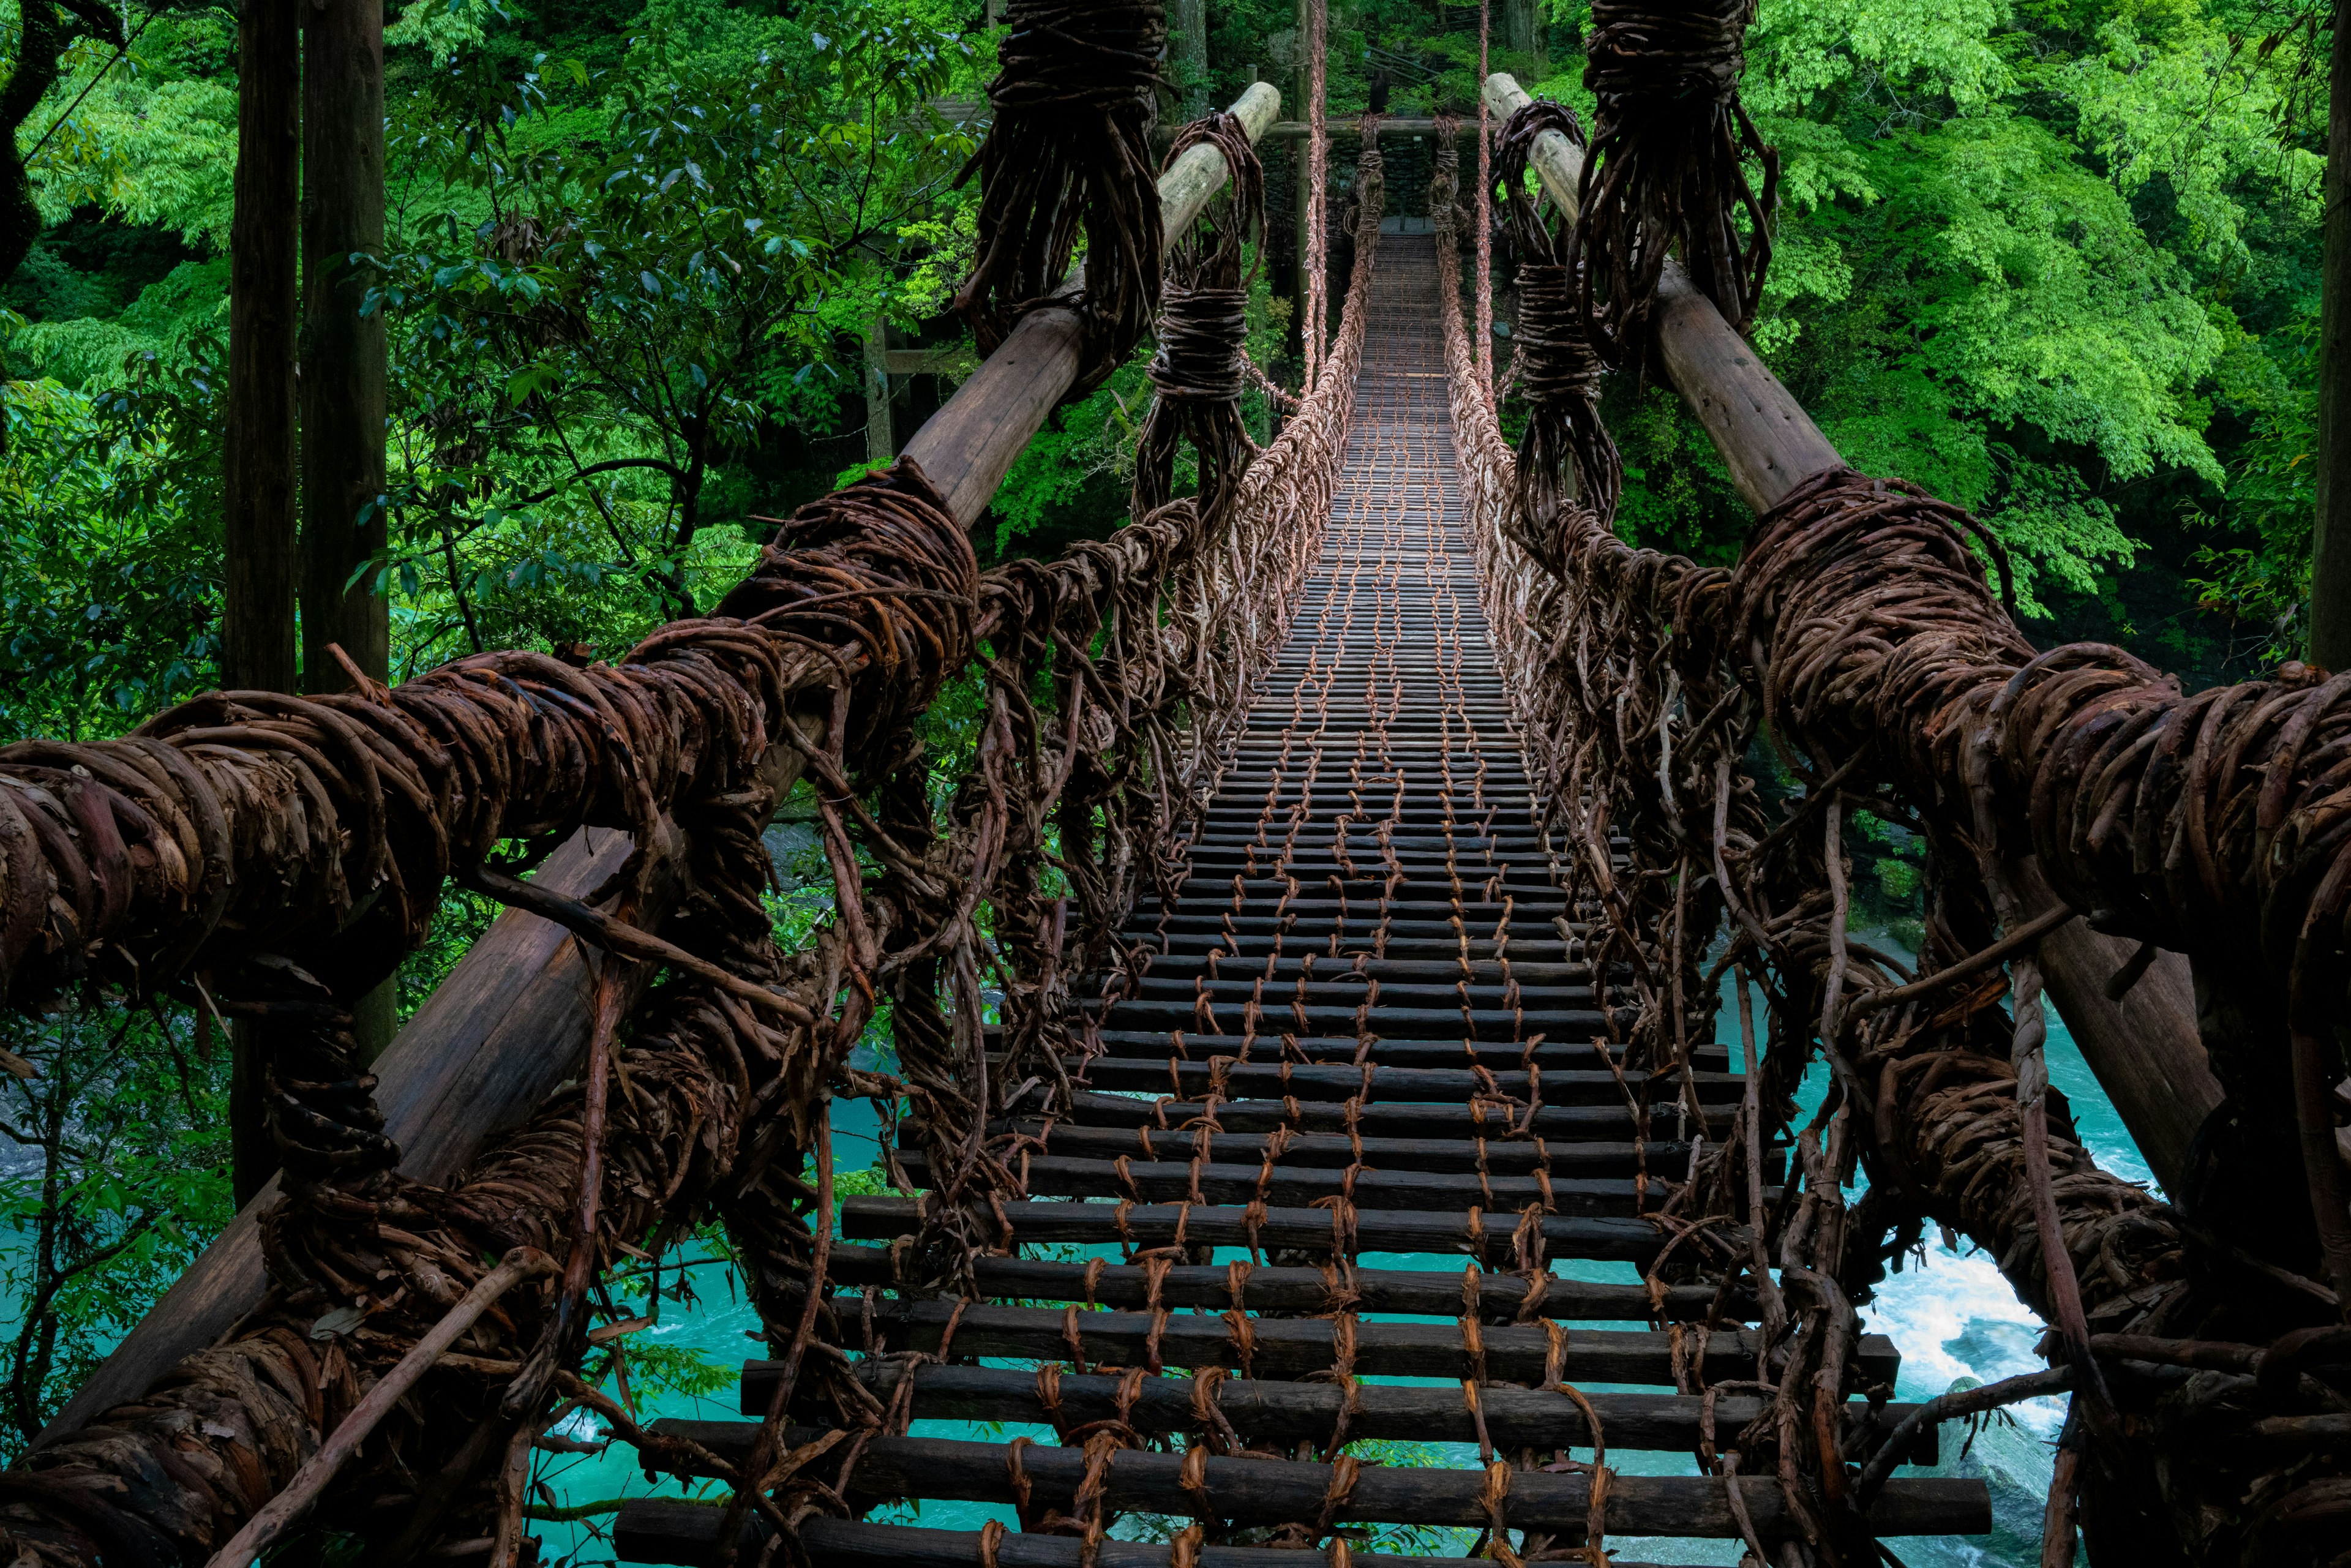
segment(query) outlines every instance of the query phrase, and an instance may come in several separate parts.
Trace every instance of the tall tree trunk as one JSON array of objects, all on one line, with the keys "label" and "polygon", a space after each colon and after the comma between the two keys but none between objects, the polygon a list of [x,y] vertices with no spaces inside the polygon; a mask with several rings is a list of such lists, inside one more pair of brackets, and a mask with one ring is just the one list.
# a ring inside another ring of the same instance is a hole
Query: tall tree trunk
[{"label": "tall tree trunk", "polygon": [[[294,573],[297,538],[296,377],[299,182],[300,65],[298,0],[247,0],[239,21],[238,144],[231,241],[229,361],[224,435],[224,607],[221,633],[221,682],[225,688],[292,692],[297,681]],[[233,1186],[239,1205],[257,1193],[277,1164],[263,1121],[251,1029],[241,1022],[232,1029],[231,1131]]]},{"label": "tall tree trunk", "polygon": [[2324,184],[2325,201],[2322,318],[2316,434],[2316,498],[2309,640],[2310,659],[2331,672],[2351,668],[2351,314],[2346,314],[2351,288],[2351,31],[2338,4],[2333,32],[2327,153]]},{"label": "tall tree trunk", "polygon": [[1534,62],[1529,84],[1548,75],[1547,23],[1543,14],[1542,0],[1502,0],[1503,47],[1520,55],[1531,57]]},{"label": "tall tree trunk", "polygon": [[[302,654],[304,689],[316,692],[344,690],[350,681],[329,648],[336,644],[367,676],[389,678],[388,596],[375,580],[389,538],[384,507],[388,361],[382,317],[360,313],[373,271],[352,256],[381,254],[385,235],[381,0],[327,0],[308,19],[304,61],[302,250],[304,265],[304,348],[300,395],[303,435]],[[371,1056],[390,1041],[396,990],[389,980],[359,1005],[360,1040]]]},{"label": "tall tree trunk", "polygon": [[1206,76],[1207,68],[1207,0],[1174,0],[1170,7],[1170,48],[1183,85],[1179,97],[1183,116],[1187,121],[1205,114],[1208,100]]}]

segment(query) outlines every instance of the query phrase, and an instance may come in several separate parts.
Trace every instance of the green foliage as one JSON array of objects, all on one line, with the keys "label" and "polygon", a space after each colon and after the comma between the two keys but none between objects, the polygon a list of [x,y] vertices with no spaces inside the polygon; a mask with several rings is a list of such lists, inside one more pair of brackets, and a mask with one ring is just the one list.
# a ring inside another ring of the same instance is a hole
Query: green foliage
[{"label": "green foliage", "polygon": [[213,684],[219,540],[210,522],[219,457],[215,426],[217,375],[205,344],[176,365],[152,354],[135,356],[114,385],[96,394],[68,390],[53,382],[0,383],[5,444],[0,451],[0,735],[95,738],[125,729],[166,703]]},{"label": "green foliage", "polygon": [[502,619],[517,614],[548,641],[618,642],[618,628],[685,615],[747,569],[752,550],[740,528],[708,539],[705,525],[743,520],[723,465],[755,448],[772,421],[828,416],[849,386],[830,357],[836,340],[882,314],[935,305],[938,277],[896,258],[941,236],[940,193],[973,143],[928,105],[977,68],[974,46],[956,33],[868,7],[768,24],[750,57],[688,53],[662,33],[606,74],[573,59],[538,58],[513,81],[461,60],[409,106],[413,247],[390,256],[369,305],[392,318],[401,368],[392,509],[395,547],[381,577],[419,608],[413,644],[435,649],[460,630],[471,647],[504,645]]},{"label": "green foliage", "polygon": [[232,1207],[225,1167],[227,1046],[221,1031],[200,1027],[189,1013],[76,1006],[41,1019],[0,1018],[0,1042],[14,1055],[0,1081],[0,1133],[14,1145],[0,1179],[0,1299],[7,1301],[6,1340],[0,1343],[0,1458],[12,1459],[227,1220]]}]

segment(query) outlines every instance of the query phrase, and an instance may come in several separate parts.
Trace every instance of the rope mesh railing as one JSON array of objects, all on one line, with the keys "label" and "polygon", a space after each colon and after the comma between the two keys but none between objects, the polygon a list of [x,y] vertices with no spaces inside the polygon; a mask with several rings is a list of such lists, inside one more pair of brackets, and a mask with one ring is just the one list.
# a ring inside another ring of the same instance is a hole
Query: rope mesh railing
[{"label": "rope mesh railing", "polygon": [[[1976,520],[1906,486],[1832,469],[1802,484],[1760,522],[1738,569],[1727,571],[1625,546],[1580,496],[1531,517],[1520,463],[1573,467],[1533,445],[1511,454],[1485,403],[1461,324],[1453,244],[1440,243],[1455,435],[1489,612],[1568,873],[1604,916],[1608,956],[1629,970],[1638,1010],[1630,1039],[1655,1063],[1678,1062],[1685,1009],[1734,976],[1742,1050],[1755,1067],[1735,1138],[1694,1165],[1667,1211],[1717,1278],[1754,1291],[1764,1318],[1755,1384],[1771,1403],[1719,1463],[1769,1464],[1819,1551],[1865,1552],[1857,1510],[1886,1471],[1838,1448],[1826,1413],[1854,1387],[1855,1301],[1936,1220],[1981,1244],[2053,1331],[2060,1386],[2076,1390],[2047,1521],[2052,1561],[2071,1561],[2077,1488],[2103,1497],[2105,1538],[2153,1550],[2182,1527],[2159,1516],[2155,1477],[2205,1502],[2186,1537],[2231,1561],[2317,1538],[2336,1471],[2218,1451],[2151,1367],[2340,1357],[2351,1336],[2320,1322],[2341,1301],[2342,1199],[2329,1116],[2309,1107],[2342,1072],[2318,1021],[2341,1016],[2339,838],[2332,736],[2345,682],[2299,674],[2184,698],[2170,681],[2118,650],[2085,645],[2036,654],[1994,599],[1981,559],[2006,564]],[[2189,952],[2238,1019],[2214,1053],[2224,1080],[2301,1110],[2313,1227],[2303,1245],[2335,1289],[2256,1259],[2095,1166],[2048,1084],[2034,939],[2079,909],[2112,931]],[[1844,821],[1864,810],[1920,832],[1929,852],[1926,936],[1915,961],[1871,949],[1851,931]],[[1764,732],[1807,787],[1776,822],[1761,810],[1744,759]],[[1767,1218],[1749,1173],[1774,1130],[1793,1133],[1801,1196]],[[1826,1103],[1802,1129],[1787,1125],[1796,1081],[1818,1051],[1833,1075]],[[2034,870],[2067,902],[2045,913],[2025,902]],[[1769,1047],[1757,1061],[1751,996],[1765,998]],[[1857,1206],[1844,1193],[1865,1161],[1870,1190]],[[1727,925],[1727,948],[1699,974],[1700,956]],[[1998,1397],[2048,1392],[2043,1378]]]},{"label": "rope mesh railing", "polygon": [[[1901,1434],[1871,1448],[1849,1408],[1887,1397],[1857,1304],[1929,1221],[1963,1230],[2052,1324],[2053,1373],[1971,1398],[2072,1390],[2046,1560],[2070,1561],[2078,1489],[2109,1540],[2209,1560],[2304,1561],[2346,1511],[2336,1369],[2351,1360],[2351,1224],[2335,1153],[2351,938],[2351,677],[2292,671],[2184,697],[2117,649],[2034,651],[1994,598],[1998,545],[1971,517],[1844,469],[1815,475],[1763,518],[1735,569],[1708,568],[1620,541],[1613,452],[1596,416],[1597,353],[1627,360],[1677,239],[1732,317],[1752,308],[1770,208],[1734,94],[1739,0],[1678,33],[1601,8],[1602,120],[1573,229],[1527,198],[1540,107],[1501,131],[1495,172],[1507,186],[1521,298],[1512,378],[1533,406],[1515,455],[1460,304],[1458,147],[1443,134],[1432,193],[1446,399],[1485,615],[1593,1029],[1587,1067],[1622,1101],[1632,1218],[1582,1230],[1561,1212],[1539,1130],[1546,1064],[1582,1044],[1526,1035],[1485,758],[1458,779],[1447,746],[1475,733],[1451,583],[1433,581],[1426,613],[1461,1056],[1441,1069],[1370,1022],[1407,878],[1401,773],[1366,775],[1399,700],[1396,564],[1353,559],[1375,638],[1349,782],[1353,809],[1331,830],[1335,960],[1349,921],[1350,829],[1395,779],[1370,947],[1337,979],[1362,982],[1349,1060],[1309,1030],[1311,958],[1275,1060],[1253,1061],[1281,936],[1243,1008],[1238,1054],[1165,1064],[1103,1040],[1102,1018],[1147,981],[1129,918],[1147,897],[1174,918],[1183,860],[1301,602],[1354,418],[1384,191],[1368,115],[1353,219],[1355,260],[1341,322],[1324,343],[1321,0],[1311,5],[1310,387],[1262,453],[1233,405],[1246,377],[1242,248],[1262,206],[1253,153],[1218,120],[1236,196],[1175,251],[1135,520],[1052,559],[979,570],[963,530],[912,460],[802,508],[712,616],[664,628],[617,666],[501,653],[459,662],[398,688],[300,698],[214,693],[117,742],[0,747],[0,992],[32,1009],[72,990],[171,996],[254,1023],[288,1199],[265,1220],[266,1302],[140,1400],[41,1449],[0,1479],[0,1542],[33,1565],[236,1560],[239,1568],[315,1505],[347,1521],[399,1500],[392,1561],[465,1543],[497,1568],[523,1561],[532,1445],[589,1412],[648,1464],[726,1484],[766,1562],[907,1462],[918,1373],[946,1367],[968,1312],[980,1343],[1037,1347],[996,1273],[1033,1222],[1042,1162],[1081,1195],[1123,1196],[1062,1216],[1067,1233],[1116,1242],[1120,1289],[1141,1293],[1140,1361],[1118,1375],[1106,1419],[1074,1421],[1067,1403],[1095,1395],[1074,1305],[1058,1328],[1076,1371],[1038,1374],[1034,1396],[1062,1440],[969,1461],[1091,1568],[1119,1508],[1113,1474],[1151,1479],[1196,1521],[1170,1549],[1180,1568],[1220,1543],[1252,1468],[1276,1540],[1344,1562],[1341,1521],[1419,1507],[1481,1528],[1481,1550],[1603,1558],[1613,1495],[1737,1535],[1758,1563],[1865,1563]],[[2216,1069],[2242,1108],[2293,1127],[2309,1197],[2265,1233],[2268,1259],[2098,1169],[2049,1086],[2034,941],[2072,912],[2197,958]],[[419,940],[449,878],[553,920],[602,956],[579,1078],[444,1187],[405,1178],[371,1098],[350,1011]],[[1157,7],[1087,15],[1085,49],[1055,53],[1067,6],[1016,5],[1000,139],[977,159],[988,241],[966,301],[986,335],[1056,296],[1083,220],[1092,282],[1081,383],[1130,351],[1158,292],[1156,227],[1133,219],[1134,72],[1148,76]],[[754,1436],[726,1451],[642,1425],[579,1374],[599,1282],[707,1213],[725,1221],[777,1362]],[[1258,1328],[1249,1278],[1265,1253],[1327,1257],[1301,1301],[1333,1385],[1313,1466],[1245,1455],[1207,1361],[1187,1396],[1215,1435],[1179,1458],[1146,1447],[1135,1412],[1164,1367],[1171,1279],[1204,1246],[1246,1247],[1222,1279],[1232,1306],[1177,1334],[1237,1358],[1245,1381],[1290,1340]],[[1347,1455],[1364,1369],[1406,1344],[1364,1320],[1365,1249],[1464,1250],[1461,1406],[1483,1471],[1413,1492]],[[1553,1239],[1635,1263],[1714,1509],[1608,1465],[1600,1407],[1565,1381],[1570,1341],[1547,1312]],[[858,1324],[835,1292],[835,1092],[914,1109],[904,1150],[885,1129],[885,1160],[928,1188],[869,1280]],[[1357,1207],[1392,1183],[1365,1156],[1365,1122],[1442,1075],[1475,1131],[1475,1197],[1458,1214]],[[1925,841],[1928,905],[1915,958],[1873,949],[1850,928],[1849,813],[1900,821]],[[804,950],[786,954],[761,898],[761,828],[795,778],[813,785],[836,915]],[[641,852],[611,887],[565,898],[484,864],[497,842],[603,825]],[[1503,1364],[1573,1406],[1590,1464],[1494,1441],[1480,1391]],[[1321,766],[1337,666],[1316,651],[1231,907],[1239,911],[1276,819],[1292,747]],[[973,751],[941,810],[916,721],[951,680],[978,693]],[[1152,1084],[1104,1174],[1053,1150],[1080,1103]],[[1280,1107],[1252,1184],[1209,1168],[1233,1098]],[[1739,1024],[1735,1107],[1702,1023],[1730,978]],[[1747,759],[1760,737],[1802,779],[1805,792],[1774,815]],[[898,1075],[862,1072],[847,1057],[887,1001]],[[1303,793],[1279,859],[1278,924],[1300,897]],[[1661,131],[1659,83],[1700,79],[1708,113]],[[1320,1176],[1276,1167],[1295,1141],[1343,1139],[1346,1158]],[[1213,947],[1186,1004],[1213,1036],[1224,945]],[[1401,554],[1403,481],[1379,497],[1381,536]],[[1172,499],[1175,446],[1194,443],[1197,497]],[[1802,1126],[1794,1092],[1824,1059],[1826,1100]],[[1467,909],[1499,909],[1475,963]]]},{"label": "rope mesh railing", "polygon": [[[1036,1084],[988,1077],[981,977],[1002,978],[1013,1056],[1057,1071],[1073,978],[1119,971],[1108,937],[1182,830],[1311,559],[1347,425],[1360,319],[1339,333],[1329,382],[1249,468],[1202,505],[1184,497],[1060,559],[977,572],[964,535],[911,461],[803,508],[711,619],[666,626],[616,665],[578,669],[528,654],[484,654],[392,690],[306,699],[227,694],[173,709],[129,740],[88,747],[17,746],[0,758],[0,842],[7,851],[6,981],[18,1006],[73,984],[180,988],[206,1009],[286,1026],[270,1082],[293,1198],[264,1221],[275,1291],[266,1304],[144,1398],[41,1450],[5,1478],[0,1534],[19,1560],[61,1563],[204,1560],[282,1492],[262,1526],[276,1531],[321,1496],[336,1519],[389,1489],[415,1492],[390,1549],[412,1554],[449,1540],[487,1540],[494,1563],[518,1560],[530,1444],[549,1426],[588,1410],[655,1465],[722,1478],[778,1534],[839,1498],[803,1453],[726,1461],[650,1430],[576,1375],[592,1286],[612,1261],[711,1211],[726,1221],[771,1338],[846,1430],[880,1433],[889,1416],[822,1345],[839,1333],[811,1286],[830,1228],[830,1174],[806,1186],[802,1164],[822,1144],[829,1089],[911,1096],[933,1148],[966,1173],[939,1218],[946,1268],[966,1267],[1008,1175],[979,1127]],[[398,1177],[348,1044],[348,1003],[418,937],[445,875],[555,920],[605,954],[583,1074],[444,1189]],[[592,903],[557,897],[480,867],[492,845],[593,823],[684,846],[684,901],[665,923],[642,929],[655,855]],[[786,956],[768,935],[761,826],[793,771],[814,783],[837,914],[806,950]],[[939,831],[913,724],[935,691],[976,660],[986,700],[977,749]],[[904,1083],[856,1072],[845,1060],[883,997],[893,999]],[[451,1354],[434,1336],[476,1285],[496,1297]],[[631,1013],[622,959],[663,966],[667,977]],[[425,1399],[370,1403],[369,1391],[422,1377]],[[368,931],[370,972],[328,963]],[[1043,890],[1046,834],[1068,894]]]}]

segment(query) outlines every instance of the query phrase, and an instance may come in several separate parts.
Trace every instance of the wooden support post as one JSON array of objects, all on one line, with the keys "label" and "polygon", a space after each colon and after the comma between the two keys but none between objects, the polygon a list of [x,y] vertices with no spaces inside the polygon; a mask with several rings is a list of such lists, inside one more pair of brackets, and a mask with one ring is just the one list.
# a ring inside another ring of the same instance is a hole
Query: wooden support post
[{"label": "wooden support post", "polygon": [[[445,1184],[493,1137],[520,1123],[571,1072],[586,1042],[595,969],[563,929],[536,916],[508,910],[470,951],[379,1061],[377,1101],[402,1153],[402,1171],[420,1180]],[[1078,346],[1073,312],[1050,308],[1032,312],[910,444],[965,528],[977,520],[1007,469],[1077,375]],[[252,1201],[120,1344],[37,1439],[37,1447],[76,1432],[110,1408],[136,1398],[186,1355],[205,1347],[259,1303],[266,1288],[256,1217],[276,1199],[274,1185]],[[581,831],[558,849],[533,879],[556,892],[584,897],[611,881],[632,848],[626,834]],[[1159,181],[1163,220],[1170,233],[1188,225],[1228,176],[1222,154],[1207,145],[1195,148]],[[1258,83],[1233,106],[1253,138],[1271,122],[1280,101],[1275,89]],[[780,800],[799,776],[799,752],[781,745],[773,749],[775,794]],[[657,925],[676,891],[658,880],[643,918]],[[674,868],[682,851],[669,847],[656,862]],[[809,718],[805,734],[814,739],[821,721]]]},{"label": "wooden support post", "polygon": [[[2121,1117],[2161,1181],[2175,1186],[2184,1167],[2187,1136],[2222,1096],[2210,1069],[2196,1018],[2187,958],[2163,952],[2120,1004],[2105,997],[2105,982],[2129,956],[2130,944],[2102,936],[2076,920],[2040,946],[2051,997]],[[1668,261],[1655,318],[1656,347],[1670,381],[1713,439],[1741,496],[1759,514],[1767,511],[1807,477],[1844,462],[1797,401],[1674,261]],[[1576,212],[1583,153],[1555,131],[1538,138],[1531,162],[1548,193],[1571,216]],[[1496,119],[1505,120],[1531,99],[1508,73],[1494,73],[1484,84],[1485,99]]]},{"label": "wooden support post", "polygon": [[1207,108],[1207,0],[1173,0],[1169,7],[1169,48],[1173,63],[1177,66],[1183,84],[1178,99],[1183,118],[1187,121],[1199,117]]},{"label": "wooden support post", "polygon": [[353,574],[383,556],[388,532],[383,507],[389,351],[381,313],[360,314],[373,271],[350,257],[381,253],[384,239],[382,8],[368,0],[329,0],[308,12],[304,54],[302,251],[303,258],[303,655],[305,690],[343,691],[350,682],[326,648],[335,643],[366,674],[385,680],[389,657],[388,601],[370,571],[353,584]]}]

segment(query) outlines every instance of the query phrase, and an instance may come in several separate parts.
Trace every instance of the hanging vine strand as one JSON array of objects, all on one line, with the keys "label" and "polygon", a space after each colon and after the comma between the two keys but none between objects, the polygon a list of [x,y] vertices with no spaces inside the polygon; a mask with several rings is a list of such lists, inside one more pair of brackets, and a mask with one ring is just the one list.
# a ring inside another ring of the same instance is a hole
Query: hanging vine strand
[{"label": "hanging vine strand", "polygon": [[[1620,367],[1642,359],[1649,314],[1676,248],[1697,287],[1711,298],[1734,328],[1743,328],[1756,309],[1769,260],[1778,182],[1778,154],[1763,143],[1738,98],[1744,37],[1755,0],[1701,0],[1686,6],[1659,6],[1647,0],[1594,0],[1583,83],[1598,98],[1590,158],[1584,165],[1576,223],[1564,258],[1577,280],[1577,303],[1592,341],[1609,364]],[[1761,170],[1762,189],[1757,193],[1745,170],[1750,161]]]},{"label": "hanging vine strand", "polygon": [[[971,325],[981,354],[993,352],[1023,315],[1052,299],[1078,309],[1085,332],[1081,372],[1063,402],[1081,401],[1108,378],[1146,331],[1156,307],[1162,266],[1162,236],[1147,146],[1166,31],[1160,0],[1009,0],[998,76],[987,89],[994,115],[987,138],[962,174],[981,178],[978,254],[954,306]],[[1087,242],[1083,282],[1072,298],[1060,298],[1081,232]]]}]

